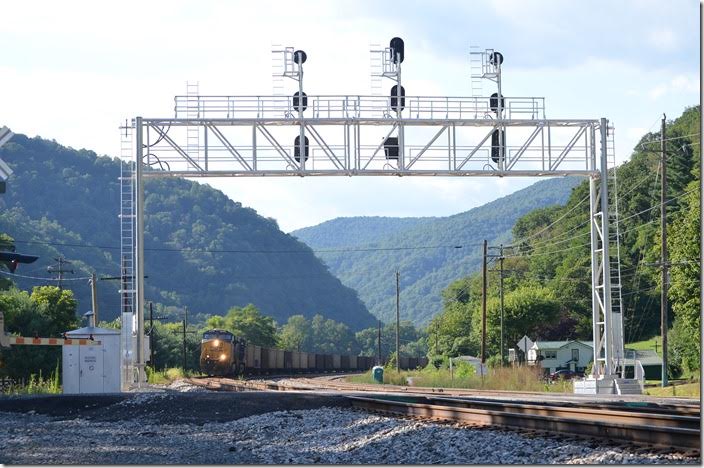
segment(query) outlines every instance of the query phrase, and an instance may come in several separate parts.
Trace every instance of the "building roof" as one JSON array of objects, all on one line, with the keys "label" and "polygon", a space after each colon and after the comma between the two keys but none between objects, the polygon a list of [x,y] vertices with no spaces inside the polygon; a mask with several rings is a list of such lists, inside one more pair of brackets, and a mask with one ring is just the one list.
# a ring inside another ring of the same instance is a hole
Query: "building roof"
[{"label": "building roof", "polygon": [[121,333],[120,330],[115,329],[111,329],[89,326],[66,332],[66,336],[74,338],[79,338],[84,336],[95,335],[118,335]]},{"label": "building roof", "polygon": [[[643,366],[662,366],[662,358],[653,350],[632,350],[627,348],[626,356],[628,360],[634,358],[639,360]],[[630,353],[635,351],[635,357]]]},{"label": "building roof", "polygon": [[539,349],[558,349],[563,347],[571,343],[577,342],[583,345],[593,348],[593,341],[571,340],[564,340],[562,341],[538,341],[534,342],[534,348]]}]

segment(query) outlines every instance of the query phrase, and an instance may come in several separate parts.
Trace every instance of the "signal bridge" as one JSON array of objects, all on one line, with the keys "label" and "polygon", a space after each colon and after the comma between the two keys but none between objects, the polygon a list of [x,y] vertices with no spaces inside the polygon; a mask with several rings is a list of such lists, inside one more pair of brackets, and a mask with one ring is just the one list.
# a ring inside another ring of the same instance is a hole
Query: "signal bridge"
[{"label": "signal bridge", "polygon": [[486,97],[406,96],[401,81],[401,68],[405,53],[402,39],[393,38],[388,48],[374,52],[382,55],[379,77],[395,82],[388,96],[333,95],[307,95],[303,89],[303,65],[307,59],[305,52],[288,48],[275,52],[281,63],[279,79],[289,78],[297,82],[297,91],[289,96],[210,96],[191,93],[175,97],[173,117],[136,117],[121,128],[123,157],[136,162],[123,177],[122,231],[123,309],[123,349],[127,350],[122,364],[129,369],[133,363],[133,338],[136,342],[137,383],[143,381],[144,351],[144,312],[143,178],[150,177],[391,176],[584,176],[590,178],[590,195],[595,377],[609,377],[622,368],[623,344],[620,313],[612,310],[611,303],[607,169],[607,119],[547,119],[543,97],[504,97],[501,91],[502,54],[489,49],[478,53],[479,77],[497,84],[498,92]]}]

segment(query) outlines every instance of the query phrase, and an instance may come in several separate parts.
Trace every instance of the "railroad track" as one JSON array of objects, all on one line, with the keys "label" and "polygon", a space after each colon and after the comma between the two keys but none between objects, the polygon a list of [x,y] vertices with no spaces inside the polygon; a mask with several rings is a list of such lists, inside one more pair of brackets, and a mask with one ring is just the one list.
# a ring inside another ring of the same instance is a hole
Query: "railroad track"
[{"label": "railroad track", "polygon": [[688,410],[682,411],[664,407],[657,408],[626,406],[605,408],[600,404],[573,406],[554,404],[540,404],[510,401],[424,397],[395,396],[376,398],[350,396],[351,404],[357,408],[380,413],[416,418],[446,421],[477,426],[498,426],[511,429],[536,431],[583,437],[605,439],[635,444],[683,450],[698,455],[701,447],[700,436],[700,415]]},{"label": "railroad track", "polygon": [[[644,401],[588,401],[576,399],[571,395],[554,395],[561,400],[545,402],[545,393],[486,390],[424,388],[400,386],[356,384],[338,381],[342,377],[326,375],[322,378],[307,377],[285,378],[278,380],[241,380],[222,378],[191,379],[191,383],[214,390],[231,391],[263,390],[268,391],[309,391],[332,390],[354,394],[348,396],[353,406],[365,410],[406,417],[447,421],[475,426],[497,426],[513,430],[528,431],[619,441],[632,444],[678,449],[698,455],[701,447],[700,436],[701,420],[700,405],[680,402],[659,403]],[[541,396],[543,401],[525,400],[525,398]],[[374,396],[360,396],[353,393],[369,394]]]}]

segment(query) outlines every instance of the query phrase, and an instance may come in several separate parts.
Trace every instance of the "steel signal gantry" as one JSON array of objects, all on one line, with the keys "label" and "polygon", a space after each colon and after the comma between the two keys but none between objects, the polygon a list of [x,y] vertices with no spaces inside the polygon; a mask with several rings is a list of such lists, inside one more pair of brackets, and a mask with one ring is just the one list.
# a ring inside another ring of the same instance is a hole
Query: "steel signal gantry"
[{"label": "steel signal gantry", "polygon": [[[391,64],[384,65],[384,70],[399,71],[395,96],[304,95],[302,87],[302,54],[293,71],[298,70],[299,94],[291,96],[175,96],[173,117],[136,117],[122,129],[124,148],[132,148],[133,171],[129,181],[135,213],[122,213],[123,219],[133,219],[134,235],[133,249],[135,287],[133,292],[135,319],[137,366],[143,382],[144,351],[144,217],[143,180],[149,177],[396,176],[449,176],[486,177],[529,176],[533,177],[584,176],[590,179],[591,241],[595,376],[615,374],[614,348],[623,344],[616,344],[610,331],[611,315],[606,137],[608,121],[604,119],[546,119],[543,97],[505,97],[500,93],[487,97],[405,96],[400,85],[400,65],[403,55],[392,42]],[[490,49],[481,69],[487,78],[499,83],[503,55]],[[187,128],[197,128],[202,143],[188,151]],[[399,140],[389,145],[389,138],[396,132]]]}]

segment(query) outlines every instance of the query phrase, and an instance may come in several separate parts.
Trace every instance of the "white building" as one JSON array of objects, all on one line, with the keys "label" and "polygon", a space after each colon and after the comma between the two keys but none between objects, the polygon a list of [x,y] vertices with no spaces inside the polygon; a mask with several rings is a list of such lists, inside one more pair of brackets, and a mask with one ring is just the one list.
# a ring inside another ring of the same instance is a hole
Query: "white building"
[{"label": "white building", "polygon": [[528,351],[527,361],[529,365],[540,365],[548,372],[554,372],[560,369],[568,369],[577,372],[583,372],[587,366],[593,359],[593,342],[573,340],[574,341],[536,341]]}]

